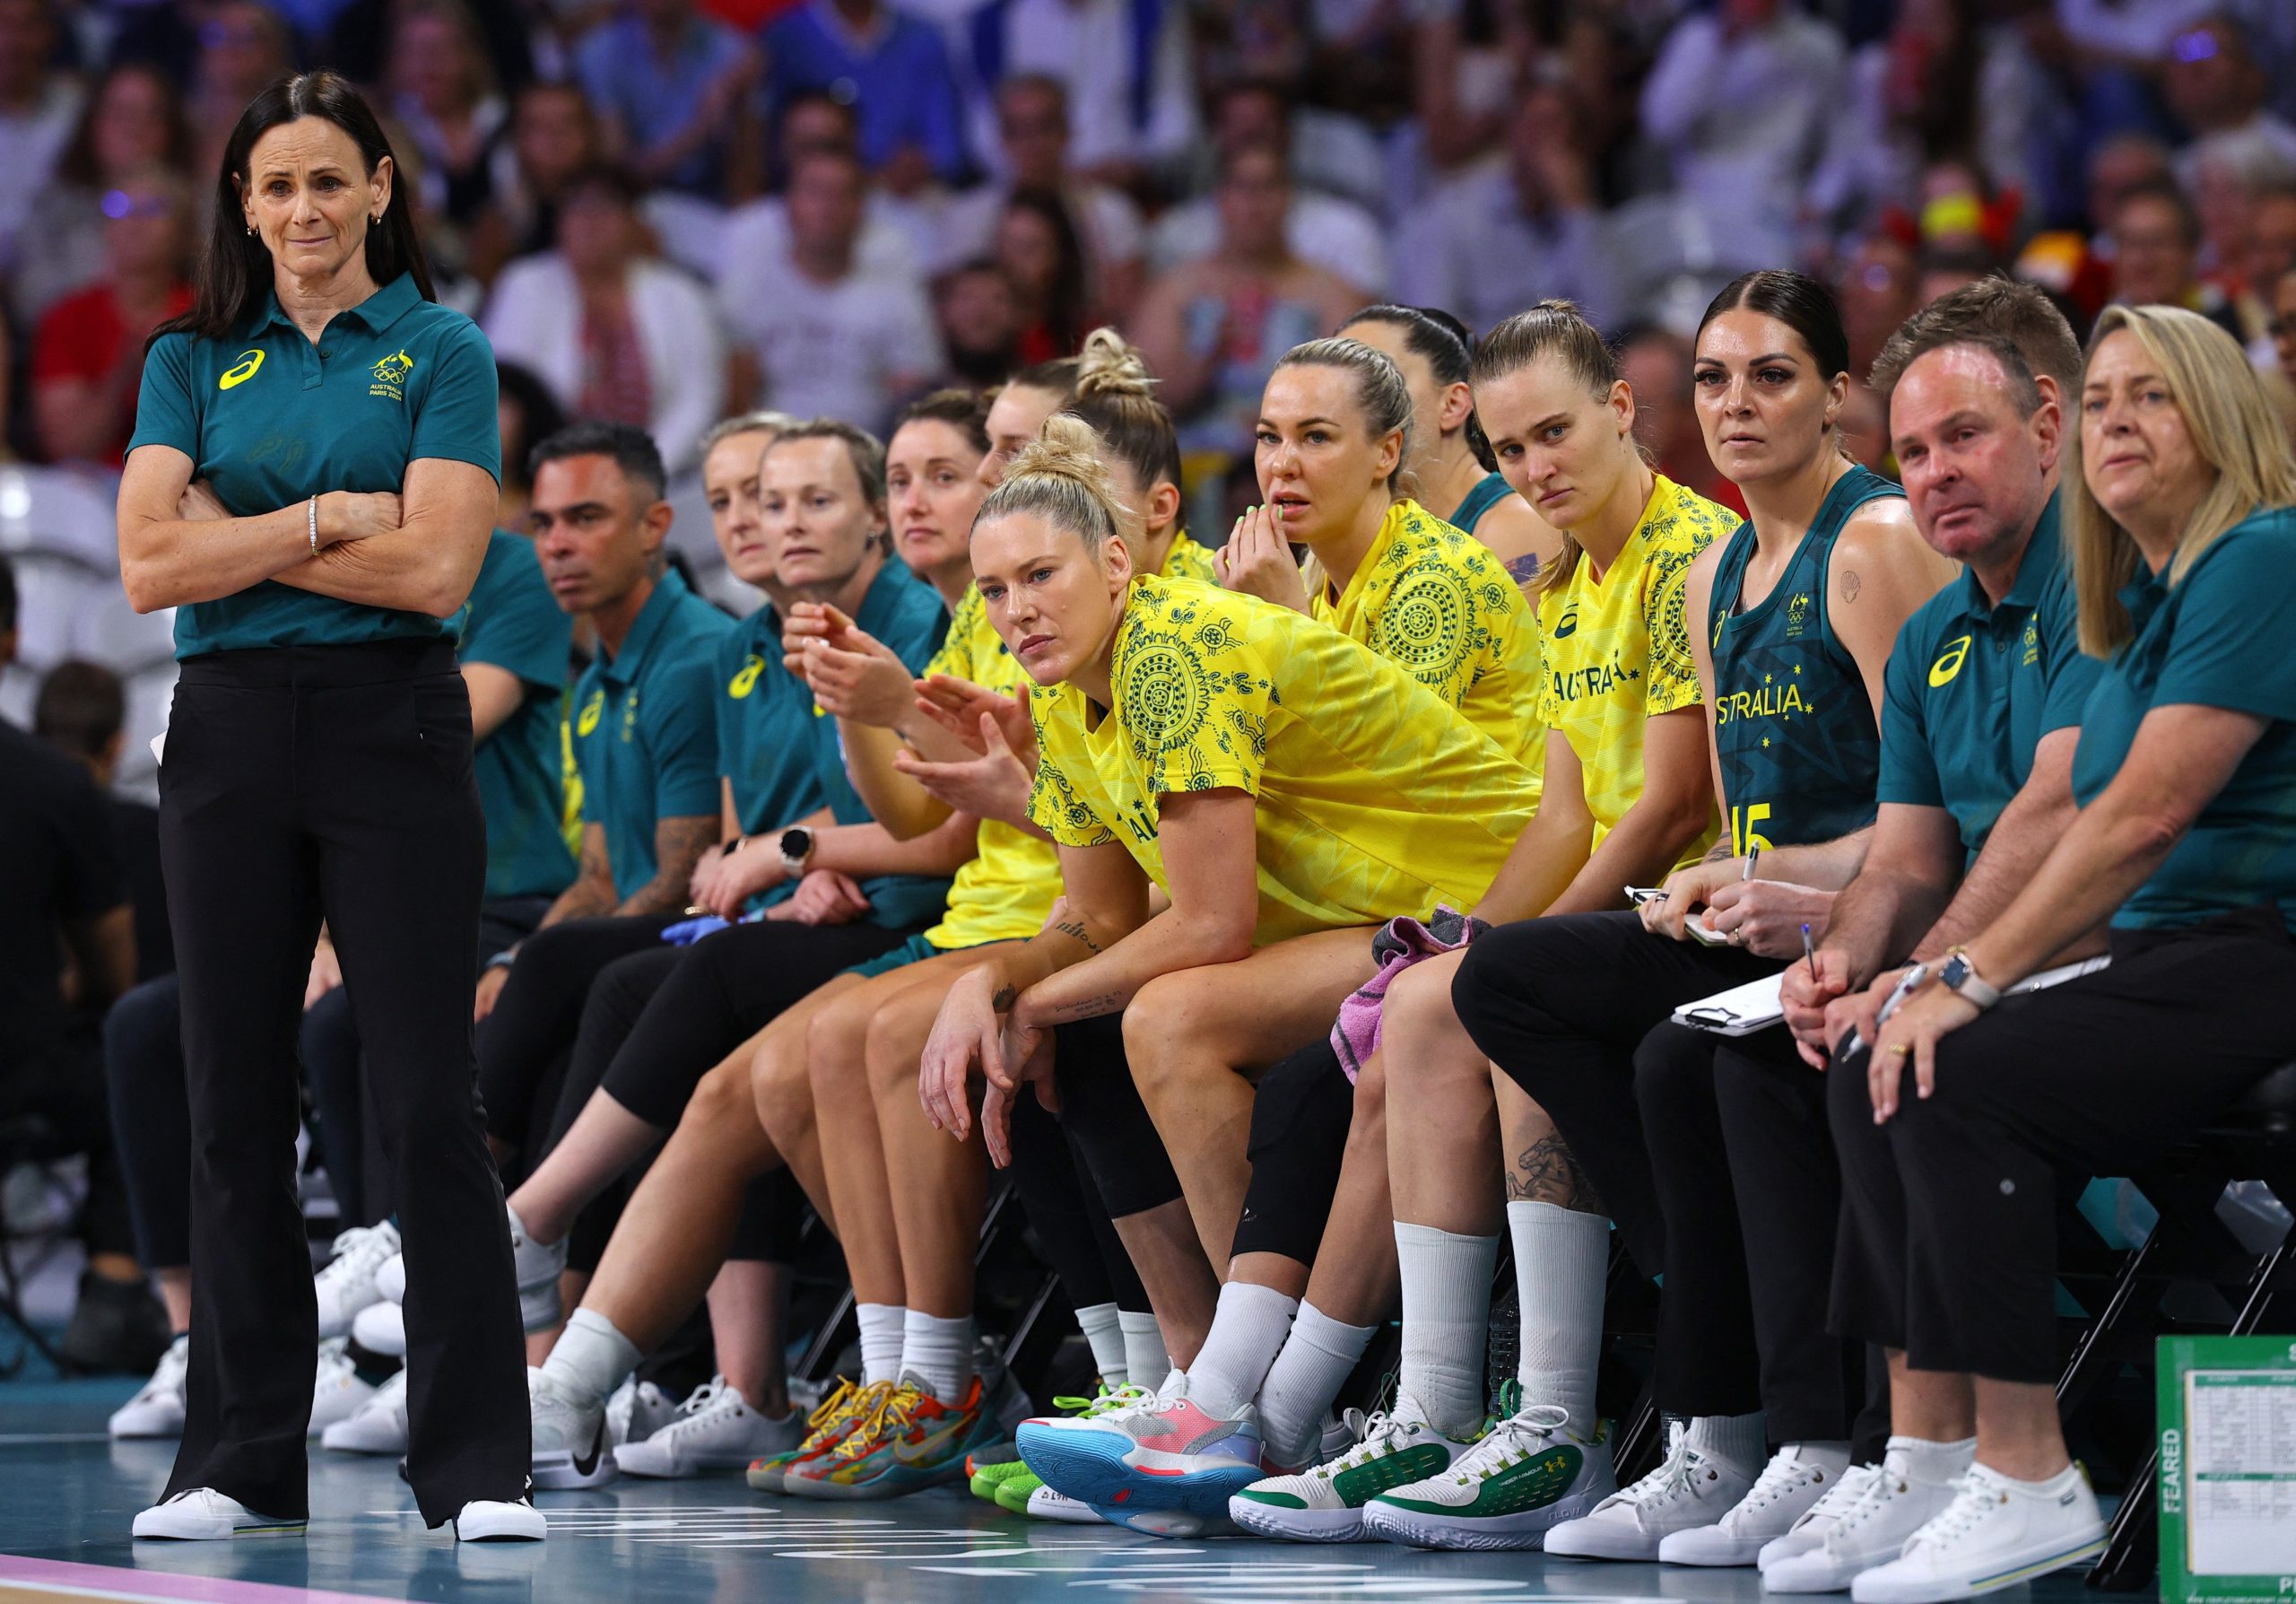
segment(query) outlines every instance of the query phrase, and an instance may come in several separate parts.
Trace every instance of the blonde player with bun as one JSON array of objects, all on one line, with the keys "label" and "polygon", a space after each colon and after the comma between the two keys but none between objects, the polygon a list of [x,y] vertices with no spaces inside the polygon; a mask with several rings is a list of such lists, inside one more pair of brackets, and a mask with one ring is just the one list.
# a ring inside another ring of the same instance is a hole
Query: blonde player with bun
[{"label": "blonde player with bun", "polygon": [[[1052,1073],[1042,1047],[1055,1025],[1120,1014],[1134,1059],[1196,1003],[1250,1024],[1237,1061],[1264,1067],[1325,1034],[1344,998],[1370,976],[1370,930],[1392,918],[1476,900],[1535,808],[1536,781],[1521,763],[1395,661],[1297,611],[1193,580],[1135,576],[1126,533],[1135,515],[1117,497],[1098,436],[1080,420],[1056,416],[985,504],[973,536],[975,579],[988,616],[1030,679],[1039,754],[1030,815],[1059,843],[1065,917],[1028,943],[999,947],[949,990],[920,1064],[919,1090],[935,1124],[962,1138],[976,1127],[969,1090],[976,1071],[988,1078],[978,1123],[999,1155],[1013,1096]],[[1184,1513],[1223,1512],[1228,1494],[1260,1474],[1261,1447],[1250,1414],[1214,1420],[1189,1404],[1184,1372],[1133,1415],[1024,1426],[1022,1453],[1048,1482],[1097,1508],[1096,1478],[1114,1485],[1147,1460],[1170,1460],[1168,1490]]]}]

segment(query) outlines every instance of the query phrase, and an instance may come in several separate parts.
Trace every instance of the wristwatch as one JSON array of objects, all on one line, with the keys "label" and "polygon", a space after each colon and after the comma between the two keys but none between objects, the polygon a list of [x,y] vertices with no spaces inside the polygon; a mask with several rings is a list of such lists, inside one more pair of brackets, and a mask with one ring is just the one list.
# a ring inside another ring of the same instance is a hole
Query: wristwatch
[{"label": "wristwatch", "polygon": [[793,826],[784,831],[779,837],[778,849],[781,862],[786,871],[792,876],[803,875],[815,847],[814,832],[804,826]]},{"label": "wristwatch", "polygon": [[1950,949],[1936,976],[1940,984],[1984,1011],[1989,1009],[2001,1000],[2001,991],[1984,981],[1977,972],[1964,948],[1957,946]]}]

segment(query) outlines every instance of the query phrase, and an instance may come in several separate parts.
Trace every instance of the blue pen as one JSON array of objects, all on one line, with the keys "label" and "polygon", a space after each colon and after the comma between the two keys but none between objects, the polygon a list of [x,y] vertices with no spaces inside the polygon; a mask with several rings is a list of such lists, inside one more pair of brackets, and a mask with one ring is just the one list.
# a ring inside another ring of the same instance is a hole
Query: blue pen
[{"label": "blue pen", "polygon": [[1813,980],[1815,976],[1814,954],[1809,924],[1805,922],[1800,927],[1806,963]]}]

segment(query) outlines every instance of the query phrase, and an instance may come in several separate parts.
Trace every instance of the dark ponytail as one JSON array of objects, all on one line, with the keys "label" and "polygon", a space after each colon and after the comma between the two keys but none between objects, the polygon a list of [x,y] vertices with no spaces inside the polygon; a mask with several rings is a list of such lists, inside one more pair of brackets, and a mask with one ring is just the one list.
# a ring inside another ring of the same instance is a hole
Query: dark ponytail
[{"label": "dark ponytail", "polygon": [[[1361,309],[1341,326],[1340,333],[1360,323],[1377,322],[1403,330],[1405,348],[1427,362],[1439,385],[1470,383],[1474,344],[1468,327],[1452,313],[1439,308],[1416,308],[1384,302]],[[1476,460],[1487,472],[1497,470],[1496,457],[1472,408],[1465,426],[1465,441]]]},{"label": "dark ponytail", "polygon": [[370,177],[387,157],[395,165],[391,196],[381,222],[369,227],[364,244],[366,266],[378,289],[408,273],[424,301],[437,300],[412,212],[411,187],[371,108],[350,82],[332,72],[317,71],[280,79],[258,93],[242,112],[227,142],[218,176],[209,239],[198,263],[191,309],[161,327],[158,333],[186,332],[205,338],[225,337],[249,323],[274,281],[271,254],[259,237],[248,233],[243,216],[243,187],[250,183],[251,150],[265,132],[307,117],[319,118],[344,130],[357,145]]}]

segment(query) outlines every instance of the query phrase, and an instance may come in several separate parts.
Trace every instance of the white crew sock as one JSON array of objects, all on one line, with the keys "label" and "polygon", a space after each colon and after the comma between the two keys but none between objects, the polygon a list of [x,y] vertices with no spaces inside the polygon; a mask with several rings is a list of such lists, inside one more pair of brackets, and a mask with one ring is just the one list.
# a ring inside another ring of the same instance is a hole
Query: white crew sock
[{"label": "white crew sock", "polygon": [[899,1369],[902,1376],[916,1378],[931,1396],[945,1405],[961,1403],[975,1372],[973,1351],[974,1322],[970,1317],[944,1319],[912,1308],[906,1312]]},{"label": "white crew sock", "polygon": [[1130,1383],[1152,1393],[1161,1390],[1173,1367],[1159,1325],[1152,1313],[1122,1310],[1118,1317],[1124,1338],[1125,1367]]},{"label": "white crew sock", "polygon": [[1125,1385],[1128,1377],[1125,1336],[1120,1321],[1120,1312],[1113,1301],[1077,1309],[1074,1315],[1091,1350],[1101,1382],[1111,1390]]},{"label": "white crew sock", "polygon": [[586,1307],[577,1309],[569,1320],[542,1368],[562,1392],[584,1407],[600,1406],[636,1367],[641,1356],[639,1349],[604,1316]]},{"label": "white crew sock", "polygon": [[1258,1395],[1263,1434],[1269,1462],[1286,1467],[1302,1467],[1315,1455],[1322,1425],[1333,1404],[1374,1334],[1376,1327],[1349,1325],[1328,1317],[1310,1303],[1302,1302],[1288,1338],[1270,1368]]},{"label": "white crew sock", "polygon": [[1591,1440],[1596,1433],[1596,1389],[1610,1244],[1610,1224],[1603,1217],[1543,1202],[1518,1201],[1506,1205],[1518,1285],[1519,1320],[1518,1376],[1526,1403],[1553,1404],[1569,1410],[1569,1429],[1582,1439]]},{"label": "white crew sock", "polygon": [[1688,1420],[1686,1440],[1689,1446],[1727,1463],[1750,1478],[1758,1476],[1768,1460],[1765,1414],[1760,1410],[1749,1414],[1728,1417],[1698,1417]]},{"label": "white crew sock", "polygon": [[1257,1392],[1291,1326],[1299,1302],[1266,1286],[1231,1280],[1221,1289],[1213,1321],[1196,1361],[1188,1368],[1190,1398],[1209,1415],[1222,1418],[1233,1418]]},{"label": "white crew sock", "polygon": [[1403,1321],[1398,1392],[1416,1403],[1430,1425],[1452,1439],[1463,1441],[1474,1435],[1484,1419],[1484,1377],[1491,1285],[1500,1238],[1457,1234],[1430,1226],[1397,1222],[1395,1227],[1401,1278]]},{"label": "white crew sock", "polygon": [[905,1338],[904,1329],[906,1311],[902,1306],[859,1303],[856,1309],[859,1329],[865,1386],[898,1381]]},{"label": "white crew sock", "polygon": [[1886,1441],[1885,1456],[1902,1455],[1907,1477],[1930,1486],[1946,1486],[1965,1474],[1974,1462],[1977,1440],[1973,1437],[1948,1442],[1935,1441],[1894,1434]]}]

